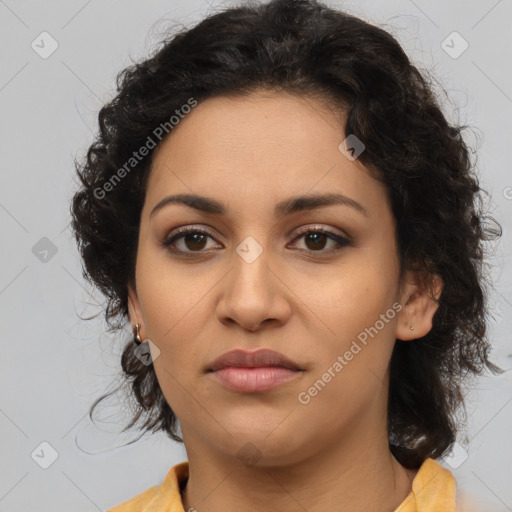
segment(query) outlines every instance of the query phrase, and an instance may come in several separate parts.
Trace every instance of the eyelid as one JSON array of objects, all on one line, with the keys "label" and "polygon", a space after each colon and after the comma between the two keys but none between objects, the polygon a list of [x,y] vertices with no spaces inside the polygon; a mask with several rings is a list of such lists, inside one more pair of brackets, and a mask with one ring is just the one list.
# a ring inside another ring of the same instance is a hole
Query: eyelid
[{"label": "eyelid", "polygon": [[[343,231],[337,228],[339,232],[335,231],[330,227],[326,227],[321,224],[307,224],[296,228],[294,239],[299,235],[313,230],[322,231],[345,238],[350,241],[352,241],[352,236],[345,231]],[[204,224],[192,224],[179,227],[166,234],[163,238],[164,241],[178,234],[185,233],[196,230],[200,232],[204,232],[213,238],[217,236],[207,229],[204,229],[204,226],[211,227]]]},{"label": "eyelid", "polygon": [[310,224],[297,228],[296,235],[294,238],[294,241],[297,236],[310,231],[316,231],[325,232],[339,237],[344,238],[348,241],[352,242],[353,238],[345,231],[339,230],[335,231],[330,227],[326,227],[320,224]]},{"label": "eyelid", "polygon": [[198,232],[206,234],[215,239],[218,237],[212,232],[210,227],[206,225],[209,229],[204,229],[205,224],[200,224],[196,225],[192,224],[193,225],[189,225],[181,226],[171,231],[163,237],[163,242],[167,241],[172,238],[176,237],[176,235],[184,234],[188,234],[190,232]]}]

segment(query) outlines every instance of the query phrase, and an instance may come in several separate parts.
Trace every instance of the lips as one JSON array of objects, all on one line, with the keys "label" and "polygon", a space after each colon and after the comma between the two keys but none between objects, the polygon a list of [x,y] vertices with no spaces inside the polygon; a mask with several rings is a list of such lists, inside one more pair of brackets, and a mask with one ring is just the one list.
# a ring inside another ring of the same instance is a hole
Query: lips
[{"label": "lips", "polygon": [[226,353],[222,355],[213,362],[208,370],[210,372],[214,372],[228,367],[245,368],[272,367],[279,367],[297,371],[302,371],[299,365],[282,354],[268,349],[261,349],[250,352],[238,349]]},{"label": "lips", "polygon": [[261,349],[251,352],[238,349],[226,353],[215,360],[207,371],[215,381],[228,390],[241,394],[249,394],[269,392],[287,383],[295,382],[303,376],[303,369],[299,365],[282,354],[268,349]]}]

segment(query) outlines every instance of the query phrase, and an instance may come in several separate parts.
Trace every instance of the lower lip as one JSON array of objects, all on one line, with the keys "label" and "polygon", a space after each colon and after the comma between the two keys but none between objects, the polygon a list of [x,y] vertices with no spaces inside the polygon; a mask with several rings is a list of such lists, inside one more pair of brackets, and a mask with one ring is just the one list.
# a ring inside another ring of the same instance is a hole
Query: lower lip
[{"label": "lower lip", "polygon": [[281,367],[257,367],[253,368],[235,367],[227,367],[213,372],[213,376],[217,379],[226,387],[237,392],[248,393],[256,393],[270,390],[300,375],[303,372]]}]

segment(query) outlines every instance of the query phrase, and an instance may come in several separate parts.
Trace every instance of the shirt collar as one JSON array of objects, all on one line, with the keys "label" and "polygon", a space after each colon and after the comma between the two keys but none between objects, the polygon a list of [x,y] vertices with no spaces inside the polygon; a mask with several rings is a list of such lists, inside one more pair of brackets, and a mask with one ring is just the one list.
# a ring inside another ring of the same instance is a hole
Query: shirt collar
[{"label": "shirt collar", "polygon": [[[412,490],[394,512],[430,512],[434,510],[441,510],[445,512],[455,512],[455,506],[456,484],[455,479],[450,471],[444,468],[432,458],[427,458],[420,467],[412,483]],[[189,462],[181,462],[170,469],[161,485],[157,489],[154,496],[140,512],[185,512],[180,492],[189,476]]]}]

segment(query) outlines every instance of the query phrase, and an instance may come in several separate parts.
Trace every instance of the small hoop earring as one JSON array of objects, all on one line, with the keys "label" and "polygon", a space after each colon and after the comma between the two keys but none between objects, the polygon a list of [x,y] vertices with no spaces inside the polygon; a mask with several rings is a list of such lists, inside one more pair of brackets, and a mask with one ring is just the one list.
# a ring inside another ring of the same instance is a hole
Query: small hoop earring
[{"label": "small hoop earring", "polygon": [[133,338],[134,343],[138,346],[141,345],[142,341],[140,335],[140,330],[141,324],[137,323],[135,327],[134,328],[134,340]]}]

